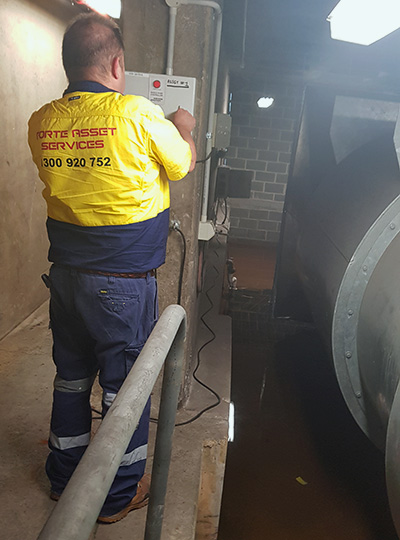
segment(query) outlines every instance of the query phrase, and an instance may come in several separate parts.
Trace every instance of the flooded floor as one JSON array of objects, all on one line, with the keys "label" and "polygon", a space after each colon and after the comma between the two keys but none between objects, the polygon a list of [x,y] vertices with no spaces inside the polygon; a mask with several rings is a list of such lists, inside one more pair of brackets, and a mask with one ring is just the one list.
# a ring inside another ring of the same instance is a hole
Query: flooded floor
[{"label": "flooded floor", "polygon": [[[258,262],[254,265],[247,247],[245,254],[245,263],[241,260],[241,246],[231,246],[236,268],[249,269],[246,276],[238,274],[238,283],[245,283],[247,288],[232,292],[228,305],[233,319],[233,351],[232,400],[235,405],[235,439],[229,446],[218,540],[398,540],[389,512],[384,479],[384,457],[361,432],[347,409],[319,338],[314,330],[289,323],[276,323],[269,317],[271,279],[252,289],[251,268],[259,268],[260,248],[254,249]],[[266,264],[270,269],[274,264],[274,252],[270,251]]]}]

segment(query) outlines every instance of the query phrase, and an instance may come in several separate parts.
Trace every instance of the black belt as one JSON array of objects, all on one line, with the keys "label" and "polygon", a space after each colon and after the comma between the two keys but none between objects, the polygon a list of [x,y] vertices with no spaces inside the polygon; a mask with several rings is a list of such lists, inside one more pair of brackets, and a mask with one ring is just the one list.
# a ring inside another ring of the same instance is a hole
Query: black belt
[{"label": "black belt", "polygon": [[109,277],[127,278],[136,279],[141,278],[145,278],[148,276],[153,277],[157,274],[155,269],[150,270],[146,272],[134,273],[126,273],[108,272],[88,269],[76,268],[72,268],[78,272],[88,274],[99,275]]}]

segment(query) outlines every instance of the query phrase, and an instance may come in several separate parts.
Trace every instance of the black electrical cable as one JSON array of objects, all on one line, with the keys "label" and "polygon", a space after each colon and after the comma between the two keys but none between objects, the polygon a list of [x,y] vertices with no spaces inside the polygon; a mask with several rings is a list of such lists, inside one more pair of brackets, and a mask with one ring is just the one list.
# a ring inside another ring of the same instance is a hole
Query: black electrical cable
[{"label": "black electrical cable", "polygon": [[103,418],[102,413],[93,407],[91,407],[92,412],[93,412],[99,415],[100,416],[92,416],[92,419],[95,420],[102,420]]},{"label": "black electrical cable", "polygon": [[224,209],[225,207],[224,214],[224,218],[221,224],[222,225],[224,225],[227,219],[228,215],[227,199],[225,196],[224,201]]},{"label": "black electrical cable", "polygon": [[[211,311],[214,306],[213,302],[208,293],[214,288],[219,272],[216,266],[214,264],[212,268],[216,271],[216,275],[214,281],[205,293],[206,297],[210,303],[209,308],[204,312],[200,318],[202,322],[211,333],[212,335],[211,339],[210,339],[202,345],[197,354],[197,363],[192,375],[196,382],[205,388],[216,397],[217,401],[202,410],[189,420],[175,424],[176,427],[185,425],[189,424],[193,422],[199,418],[206,412],[218,406],[221,402],[221,398],[217,392],[202,381],[196,376],[196,374],[200,366],[200,354],[204,348],[212,342],[216,337],[216,335],[209,325],[204,320],[205,316]],[[219,256],[216,250],[213,251],[218,258]],[[220,242],[217,234],[217,240],[220,245]]]},{"label": "black electrical cable", "polygon": [[[215,285],[215,281],[214,284],[205,292],[206,296],[210,303],[209,309],[202,315],[200,319],[212,335],[211,339],[204,343],[197,353],[197,363],[192,375],[196,382],[205,388],[216,397],[217,401],[202,410],[189,420],[175,424],[176,427],[181,426],[187,425],[193,422],[199,418],[206,412],[216,407],[221,403],[221,399],[218,393],[198,378],[196,374],[200,366],[200,354],[205,347],[215,340],[216,336],[215,332],[211,328],[205,321],[204,318],[214,306],[212,301],[208,293]],[[218,274],[219,274],[218,270],[214,267]]]},{"label": "black electrical cable", "polygon": [[208,155],[207,156],[207,157],[201,160],[197,160],[196,163],[196,164],[200,163],[204,163],[210,159],[214,152],[214,149],[212,149]]},{"label": "black electrical cable", "polygon": [[[221,402],[221,398],[217,392],[198,378],[196,374],[200,366],[201,361],[200,359],[200,355],[203,349],[213,341],[216,337],[216,335],[209,325],[205,322],[204,318],[212,309],[214,305],[209,295],[209,293],[216,284],[216,280],[219,275],[218,269],[214,266],[213,267],[216,272],[216,276],[212,284],[205,293],[206,297],[210,303],[209,308],[204,312],[200,318],[202,322],[211,333],[212,337],[200,347],[197,353],[197,363],[192,375],[196,382],[206,389],[216,397],[217,401],[202,410],[190,419],[186,421],[175,424],[176,427],[187,425],[193,422],[202,416],[206,412],[218,406]],[[150,418],[150,421],[156,423],[159,419]],[[217,234],[217,240],[220,245],[220,242]],[[217,257],[219,257],[218,253],[214,251]]]},{"label": "black electrical cable", "polygon": [[217,203],[215,207],[214,214],[214,218],[213,220],[216,225],[218,225],[217,221],[219,209],[221,204],[221,197],[217,198]]},{"label": "black electrical cable", "polygon": [[183,250],[181,263],[179,279],[178,286],[178,295],[177,302],[180,306],[181,304],[182,287],[183,281],[183,276],[186,257],[186,239],[184,234],[179,227],[173,227],[173,231],[174,230],[180,234],[182,239],[183,245]]}]

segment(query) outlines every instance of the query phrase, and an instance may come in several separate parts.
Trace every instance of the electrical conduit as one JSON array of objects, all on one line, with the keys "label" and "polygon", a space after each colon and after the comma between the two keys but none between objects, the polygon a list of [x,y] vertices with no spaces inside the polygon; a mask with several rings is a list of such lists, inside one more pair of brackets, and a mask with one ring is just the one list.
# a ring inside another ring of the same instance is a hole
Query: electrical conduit
[{"label": "electrical conduit", "polygon": [[[168,42],[167,65],[167,74],[173,75],[173,53],[175,38],[176,16],[178,6],[183,5],[197,5],[214,9],[216,17],[215,44],[213,58],[210,85],[210,91],[206,140],[206,146],[205,155],[208,156],[212,150],[212,137],[214,126],[214,118],[220,52],[222,29],[222,8],[217,2],[209,0],[166,0],[166,4],[170,7],[170,21]],[[207,215],[210,177],[211,161],[209,159],[205,161],[203,191],[201,218],[201,222],[207,223]]]}]

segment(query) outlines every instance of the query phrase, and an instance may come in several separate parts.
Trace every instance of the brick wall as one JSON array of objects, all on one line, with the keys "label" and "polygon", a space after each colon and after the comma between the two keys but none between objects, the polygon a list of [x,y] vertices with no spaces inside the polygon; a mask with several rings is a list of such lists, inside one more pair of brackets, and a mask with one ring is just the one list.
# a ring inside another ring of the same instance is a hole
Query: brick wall
[{"label": "brick wall", "polygon": [[[286,84],[255,83],[257,88],[253,88],[254,81],[243,82],[240,78],[232,78],[232,130],[231,145],[227,153],[226,164],[232,168],[254,171],[250,199],[229,199],[231,209],[230,237],[272,242],[278,241],[282,213],[294,137],[299,118],[303,89],[302,85]],[[273,106],[268,109],[260,109],[257,105],[257,100],[263,96],[271,96],[275,98]]]},{"label": "brick wall", "polygon": [[270,242],[277,243],[279,239],[280,228],[282,216],[282,208],[280,207],[274,210],[269,210],[265,208],[243,208],[231,206],[230,215],[230,237],[237,238]]},{"label": "brick wall", "polygon": [[[329,41],[319,49],[312,46],[282,48],[278,50],[265,45],[262,55],[246,57],[245,68],[233,72],[231,78],[233,128],[231,142],[227,157],[226,164],[231,167],[253,171],[251,199],[230,199],[231,215],[230,237],[276,242],[278,238],[292,148],[300,113],[303,90],[306,85],[321,84],[328,87],[347,88],[359,92],[381,93],[398,95],[400,84],[400,74],[396,55],[386,54],[384,48],[354,46],[350,44]],[[276,99],[271,109],[261,110],[256,105],[258,97],[271,95]],[[386,39],[387,46],[396,47],[390,40],[396,38],[394,34]]]}]

